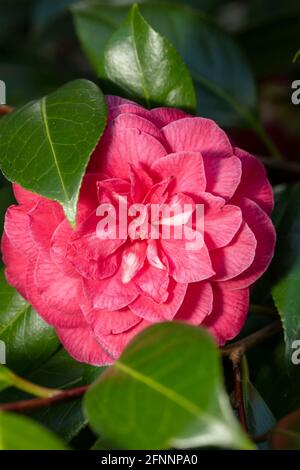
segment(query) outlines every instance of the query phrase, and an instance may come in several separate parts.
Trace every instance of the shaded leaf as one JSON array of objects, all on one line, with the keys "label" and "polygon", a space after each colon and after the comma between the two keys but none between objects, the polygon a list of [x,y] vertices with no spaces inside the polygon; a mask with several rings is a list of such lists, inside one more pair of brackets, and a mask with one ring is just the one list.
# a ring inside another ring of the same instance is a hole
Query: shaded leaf
[{"label": "shaded leaf", "polygon": [[238,448],[251,448],[251,444],[243,434],[234,418],[222,384],[220,364],[217,349],[209,335],[199,328],[173,322],[151,326],[134,339],[118,361],[100,377],[87,393],[84,400],[86,413],[93,428],[105,441],[112,442],[116,449],[159,449],[171,447],[185,448],[211,445]]},{"label": "shaded leaf", "polygon": [[59,342],[53,328],[45,322],[25,300],[20,296],[16,290],[7,283],[3,269],[0,269],[0,340],[4,341],[6,348],[6,355],[7,365],[15,371],[20,372],[28,371],[38,366],[50,357],[58,348]]},{"label": "shaded leaf", "polygon": [[272,431],[269,436],[269,441],[271,449],[276,450],[300,450],[300,410],[297,410],[279,421]]},{"label": "shaded leaf", "polygon": [[13,414],[0,412],[0,450],[67,450],[63,442],[53,434],[39,424],[23,416]]}]

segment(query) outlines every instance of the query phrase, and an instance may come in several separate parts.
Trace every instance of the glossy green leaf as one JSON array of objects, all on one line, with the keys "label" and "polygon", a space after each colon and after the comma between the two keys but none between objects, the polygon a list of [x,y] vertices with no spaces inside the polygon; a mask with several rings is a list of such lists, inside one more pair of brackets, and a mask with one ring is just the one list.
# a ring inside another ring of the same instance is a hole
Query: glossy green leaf
[{"label": "glossy green leaf", "polygon": [[201,329],[173,322],[155,325],[147,329],[134,339],[118,361],[102,375],[85,395],[85,408],[87,416],[93,428],[99,435],[119,449],[159,449],[172,447],[185,448],[211,445],[238,448],[251,448],[251,445],[240,429],[234,417],[222,384],[221,371],[217,348],[209,335]]},{"label": "glossy green leaf", "polygon": [[[255,128],[259,133],[259,123],[256,116],[256,94],[254,81],[251,71],[240,50],[230,37],[205,16],[201,13],[184,6],[171,3],[153,2],[140,5],[141,12],[150,25],[161,34],[169,39],[186,63],[191,73],[197,92],[198,111],[200,115],[214,119],[224,126],[247,125]],[[103,55],[105,47],[110,36],[118,27],[128,12],[128,7],[109,7],[96,1],[77,4],[72,8],[77,32],[84,50],[94,69],[101,72],[103,68]]]},{"label": "glossy green leaf", "polygon": [[30,103],[1,119],[0,124],[0,166],[5,176],[10,180],[18,183],[25,188],[61,203],[68,219],[74,226],[76,219],[77,203],[82,179],[91,154],[97,143],[104,129],[106,121],[106,107],[102,93],[94,83],[86,80],[76,80],[65,85],[53,93],[39,100]]},{"label": "glossy green leaf", "polygon": [[272,431],[269,436],[269,440],[270,446],[272,450],[300,450],[300,409],[292,413],[279,421]]},{"label": "glossy green leaf", "polygon": [[0,340],[4,341],[6,348],[6,359],[8,367],[18,372],[22,372],[30,370],[38,366],[50,357],[58,348],[59,342],[53,328],[44,322],[42,319],[26,301],[19,295],[15,289],[8,284],[5,278],[3,268],[0,271]]},{"label": "glossy green leaf", "polygon": [[272,266],[272,270],[273,284],[272,293],[275,304],[281,317],[284,329],[287,356],[290,362],[293,349],[293,342],[300,338],[300,317],[299,313],[300,297],[300,291],[299,287],[300,283],[300,186],[299,183],[283,194],[286,199],[286,210],[281,215],[277,230],[277,246],[274,260]]},{"label": "glossy green leaf", "polygon": [[128,16],[117,31],[112,35],[105,49],[103,68],[100,72],[100,77],[103,72],[102,78],[107,79],[115,85],[124,94],[144,104],[148,107],[161,106],[171,106],[193,111],[197,105],[192,80],[186,67],[179,55],[172,45],[149,26],[140,13],[137,5],[133,5]]},{"label": "glossy green leaf", "polygon": [[[250,435],[257,437],[262,435],[269,431],[276,423],[276,421],[270,409],[258,391],[254,386],[250,380],[246,357],[243,357],[242,364],[242,386],[244,407],[246,416],[247,428]],[[260,447],[265,449],[265,444]]]},{"label": "glossy green leaf", "polygon": [[[62,348],[55,354],[48,361],[28,376],[30,380],[42,386],[64,389],[78,387],[90,383],[103,372],[104,368],[94,367],[87,364],[80,363],[71,358]],[[82,408],[82,399],[75,399],[70,401],[41,409],[30,413],[30,416],[48,428],[56,433],[66,441],[69,442],[87,425],[87,418],[83,415]]]},{"label": "glossy green leaf", "polygon": [[67,449],[63,442],[53,434],[39,424],[23,416],[13,414],[0,412],[0,450],[67,450]]}]

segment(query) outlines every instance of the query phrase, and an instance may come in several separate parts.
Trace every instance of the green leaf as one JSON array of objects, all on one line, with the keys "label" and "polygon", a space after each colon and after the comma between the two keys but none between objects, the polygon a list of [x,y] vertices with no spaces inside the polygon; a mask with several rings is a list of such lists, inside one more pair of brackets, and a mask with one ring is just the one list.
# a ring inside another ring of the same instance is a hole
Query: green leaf
[{"label": "green leaf", "polygon": [[174,322],[153,325],[135,338],[117,362],[111,368],[104,372],[98,381],[89,389],[84,400],[86,413],[93,428],[105,441],[110,442],[118,449],[160,449],[172,447],[185,448],[211,445],[238,448],[252,448],[251,444],[241,430],[235,420],[222,384],[221,371],[217,348],[208,333],[198,328]]},{"label": "green leaf", "polygon": [[0,412],[0,450],[67,450],[67,449],[63,442],[53,434],[44,428],[39,424],[23,416]]},{"label": "green leaf", "polygon": [[39,100],[30,103],[1,119],[0,124],[0,165],[4,174],[10,181],[17,182],[25,188],[61,203],[68,219],[74,226],[76,221],[77,203],[81,184],[90,156],[98,141],[104,129],[106,121],[106,107],[102,93],[96,85],[86,80],[76,80],[65,85],[53,93]]},{"label": "green leaf", "polygon": [[281,317],[284,329],[287,355],[290,361],[293,350],[293,342],[300,338],[300,318],[299,314],[300,296],[300,291],[299,287],[300,283],[300,183],[290,188],[288,192],[283,192],[286,199],[286,211],[281,215],[277,230],[277,246],[274,260],[272,264],[271,271],[273,279],[272,295],[277,309]]},{"label": "green leaf", "polygon": [[[287,73],[293,66],[293,57],[299,47],[300,7],[298,0],[259,0],[251,2],[245,27],[237,34],[237,39],[246,53],[255,72],[260,77],[272,77],[277,74]],[[276,54],[269,54],[272,50],[276,51]]]},{"label": "green leaf", "polygon": [[33,309],[18,293],[15,289],[8,284],[5,278],[3,269],[0,269],[0,340],[4,341],[6,348],[6,357],[7,365],[12,369],[19,372],[31,370],[38,366],[46,360],[57,350],[59,343],[53,328],[44,322],[42,319]]},{"label": "green leaf", "polygon": [[[198,113],[202,116],[212,118],[222,125],[227,126],[246,125],[259,129],[259,122],[256,115],[256,94],[254,81],[251,71],[240,50],[233,40],[210,20],[199,12],[178,4],[148,2],[139,6],[141,12],[150,25],[161,34],[170,40],[183,58],[191,73],[197,91]],[[95,71],[103,70],[103,58],[104,50],[110,36],[118,27],[128,12],[128,7],[110,7],[97,2],[89,2],[76,5],[72,8],[76,29],[83,48]]]},{"label": "green leaf", "polygon": [[281,420],[277,424],[270,434],[269,439],[270,446],[272,450],[300,450],[300,409],[292,413]]},{"label": "green leaf", "polygon": [[256,437],[264,434],[270,430],[276,423],[276,421],[272,413],[262,397],[250,380],[246,357],[243,357],[242,364],[242,383],[243,399],[246,417],[248,431],[250,435]]},{"label": "green leaf", "polygon": [[[44,364],[27,377],[32,381],[42,386],[64,389],[76,387],[90,383],[103,372],[104,368],[95,367],[87,364],[79,363],[70,357],[65,350],[61,349]],[[83,415],[82,408],[82,399],[75,399],[70,401],[41,409],[30,413],[30,416],[41,423],[64,439],[64,441],[70,442],[87,424],[87,418]]]},{"label": "green leaf", "polygon": [[103,70],[100,70],[100,77],[103,72],[102,78],[109,80],[126,95],[150,107],[159,106],[171,106],[193,111],[197,105],[192,80],[186,67],[179,55],[172,45],[149,26],[140,13],[137,5],[133,5],[127,18],[109,40],[104,52],[104,59]]}]

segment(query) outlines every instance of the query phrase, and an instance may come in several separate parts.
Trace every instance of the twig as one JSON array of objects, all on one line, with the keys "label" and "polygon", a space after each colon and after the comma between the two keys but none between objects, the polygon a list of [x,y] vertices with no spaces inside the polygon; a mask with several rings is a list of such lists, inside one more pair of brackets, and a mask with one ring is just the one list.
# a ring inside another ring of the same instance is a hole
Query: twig
[{"label": "twig", "polygon": [[83,386],[63,391],[51,397],[45,398],[39,398],[20,401],[16,402],[8,403],[0,405],[0,411],[21,412],[47,407],[60,402],[70,400],[81,396],[89,389],[89,385]]},{"label": "twig", "polygon": [[241,350],[237,350],[232,352],[229,356],[232,362],[233,367],[234,385],[234,389],[235,403],[241,425],[244,430],[247,434],[248,431],[246,417],[244,406],[243,392],[242,388],[241,369],[241,361],[242,355],[240,351]]},{"label": "twig", "polygon": [[[248,349],[260,343],[269,337],[280,331],[281,327],[281,321],[276,321],[262,329],[237,342],[224,347],[221,351],[224,356],[229,356],[235,365],[234,371],[236,382],[236,388],[240,386],[240,372],[239,367],[234,361],[240,360],[243,353]],[[16,402],[8,403],[0,405],[0,411],[23,412],[50,406],[58,403],[80,397],[89,389],[90,385],[87,385],[75,388],[68,390],[62,391],[51,397],[30,399]],[[238,397],[242,396],[240,388],[236,390]],[[244,419],[244,415],[242,415],[242,411],[240,409],[239,413],[242,420]],[[241,403],[243,402],[239,398],[237,402]]]},{"label": "twig", "polygon": [[7,114],[13,111],[13,108],[9,106],[5,105],[0,105],[0,116]]},{"label": "twig", "polygon": [[238,353],[241,355],[246,351],[254,346],[258,345],[266,339],[274,335],[280,331],[282,327],[280,318],[274,322],[270,324],[258,331],[236,342],[223,347],[221,351],[223,356],[231,356],[232,353]]}]

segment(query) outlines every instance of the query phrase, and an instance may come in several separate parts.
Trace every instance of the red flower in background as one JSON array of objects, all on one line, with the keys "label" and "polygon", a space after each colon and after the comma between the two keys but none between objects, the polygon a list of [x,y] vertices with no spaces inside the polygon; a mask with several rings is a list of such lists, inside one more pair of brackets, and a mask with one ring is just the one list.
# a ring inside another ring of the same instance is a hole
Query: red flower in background
[{"label": "red flower in background", "polygon": [[[272,190],[262,166],[258,160],[244,151],[233,148],[225,133],[211,120],[189,116],[176,109],[159,108],[149,111],[132,102],[115,97],[108,97],[109,123],[104,135],[94,153],[84,179],[79,199],[77,229],[72,230],[59,204],[29,192],[15,185],[15,194],[19,205],[10,207],[6,216],[2,247],[8,282],[16,287],[46,321],[54,326],[63,345],[75,359],[93,364],[108,364],[118,357],[130,339],[150,324],[162,321],[177,320],[208,327],[220,345],[237,335],[244,323],[247,314],[249,301],[249,287],[266,269],[273,255],[275,240],[275,232],[269,216],[273,206]],[[164,203],[182,208],[185,203],[204,204],[204,246],[196,250],[187,250],[183,242],[173,239],[122,238],[99,240],[96,229],[99,218],[96,213],[99,203],[109,201],[114,204],[125,196],[130,203],[159,204]]]}]

